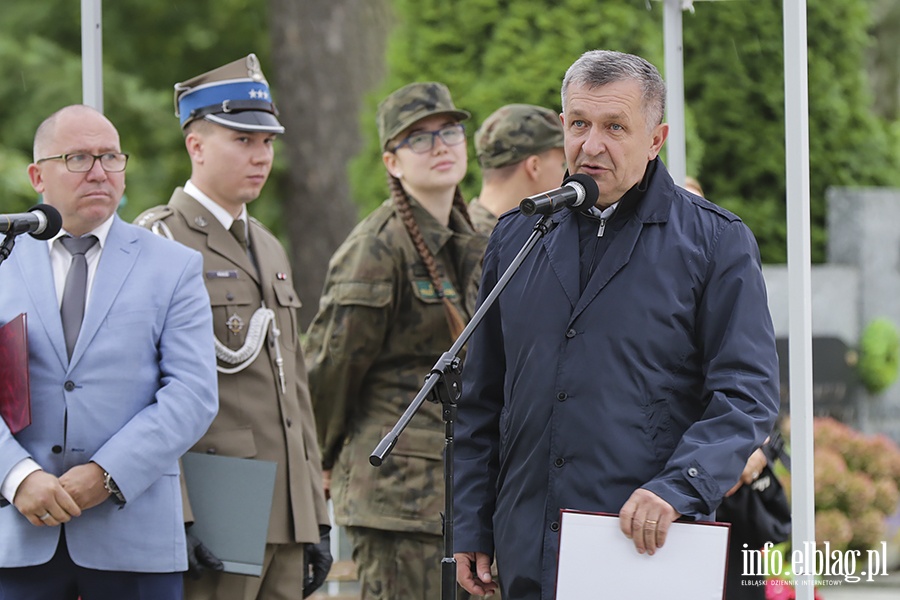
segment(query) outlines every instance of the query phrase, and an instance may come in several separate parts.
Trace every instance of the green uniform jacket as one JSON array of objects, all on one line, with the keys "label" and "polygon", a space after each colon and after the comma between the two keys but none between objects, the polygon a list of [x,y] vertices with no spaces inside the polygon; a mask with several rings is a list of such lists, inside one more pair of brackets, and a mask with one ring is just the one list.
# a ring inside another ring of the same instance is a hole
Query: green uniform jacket
[{"label": "green uniform jacket", "polygon": [[[337,524],[397,531],[410,531],[440,534],[443,505],[442,451],[445,439],[440,405],[425,401],[381,467],[372,467],[367,459],[382,437],[387,434],[413,400],[434,364],[453,343],[441,299],[436,295],[425,266],[389,200],[362,221],[332,257],[318,313],[310,327],[306,348],[313,402],[318,418],[318,432],[326,469],[332,469],[332,493]],[[410,204],[424,239],[435,259],[444,282],[445,293],[467,320],[473,312],[486,238],[475,232],[455,209],[451,215],[451,229],[440,224],[414,200]]]},{"label": "green uniform jacket", "polygon": [[321,477],[321,460],[315,437],[315,423],[310,401],[305,363],[299,345],[297,310],[300,305],[293,283],[289,261],[279,241],[256,220],[250,219],[250,245],[260,269],[259,276],[250,259],[235,239],[210,212],[178,187],[167,206],[150,209],[136,220],[139,225],[157,230],[162,223],[176,240],[203,253],[204,277],[211,301],[215,337],[233,351],[242,347],[252,317],[263,301],[275,313],[284,372],[285,394],[281,391],[276,353],[268,338],[260,354],[246,369],[234,374],[219,373],[219,412],[208,431],[191,451],[277,462],[275,489],[267,543],[319,542],[319,524],[329,524]]}]

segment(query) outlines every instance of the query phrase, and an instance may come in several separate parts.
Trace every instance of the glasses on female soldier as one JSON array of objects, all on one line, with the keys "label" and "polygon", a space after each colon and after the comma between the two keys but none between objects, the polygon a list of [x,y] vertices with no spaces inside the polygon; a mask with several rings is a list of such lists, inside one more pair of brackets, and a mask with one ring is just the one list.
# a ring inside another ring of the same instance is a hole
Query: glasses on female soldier
[{"label": "glasses on female soldier", "polygon": [[395,152],[403,146],[407,146],[415,153],[422,154],[431,151],[434,146],[435,140],[438,136],[447,146],[458,145],[466,140],[464,124],[458,123],[457,124],[449,125],[434,131],[422,131],[414,133],[401,141],[391,150]]}]

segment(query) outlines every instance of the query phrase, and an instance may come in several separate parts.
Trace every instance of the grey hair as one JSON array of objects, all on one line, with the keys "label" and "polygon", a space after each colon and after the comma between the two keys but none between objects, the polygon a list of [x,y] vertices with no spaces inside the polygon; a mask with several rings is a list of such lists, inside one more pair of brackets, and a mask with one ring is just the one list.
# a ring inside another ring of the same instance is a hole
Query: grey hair
[{"label": "grey hair", "polygon": [[592,89],[619,81],[634,80],[640,84],[642,91],[642,108],[650,128],[662,123],[665,111],[666,85],[655,66],[639,56],[608,50],[593,50],[584,53],[570,66],[564,77],[561,88],[562,107],[565,111],[567,90],[572,85],[586,86]]}]

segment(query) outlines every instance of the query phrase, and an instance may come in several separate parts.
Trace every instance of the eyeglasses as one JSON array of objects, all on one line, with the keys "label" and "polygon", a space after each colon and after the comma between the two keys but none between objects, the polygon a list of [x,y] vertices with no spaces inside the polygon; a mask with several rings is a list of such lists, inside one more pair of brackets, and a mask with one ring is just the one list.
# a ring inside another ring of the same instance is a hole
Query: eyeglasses
[{"label": "eyeglasses", "polygon": [[401,141],[393,148],[392,153],[404,146],[408,146],[413,152],[420,154],[426,153],[432,150],[434,146],[435,140],[438,136],[448,146],[458,145],[466,140],[464,124],[454,124],[435,131],[426,131],[414,133]]},{"label": "eyeglasses", "polygon": [[121,172],[125,170],[129,155],[125,153],[111,153],[113,152],[99,155],[94,155],[86,153],[77,153],[65,154],[43,158],[36,161],[36,163],[52,160],[63,160],[68,171],[75,173],[83,173],[91,171],[96,161],[99,160],[102,169],[106,172]]}]

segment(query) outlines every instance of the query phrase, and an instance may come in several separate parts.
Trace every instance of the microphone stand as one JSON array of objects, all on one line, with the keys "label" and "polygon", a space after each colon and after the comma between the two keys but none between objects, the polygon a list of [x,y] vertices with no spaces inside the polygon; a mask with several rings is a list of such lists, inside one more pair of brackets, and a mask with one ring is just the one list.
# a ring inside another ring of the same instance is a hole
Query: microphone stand
[{"label": "microphone stand", "polygon": [[457,411],[456,401],[461,397],[461,360],[458,355],[499,295],[541,238],[558,226],[556,222],[544,215],[536,223],[529,238],[448,351],[443,354],[430,371],[421,389],[392,429],[378,444],[369,458],[369,463],[378,468],[393,448],[405,428],[426,399],[432,402],[442,404],[442,417],[445,424],[444,481],[445,503],[443,525],[444,556],[441,562],[441,600],[456,600],[456,561],[453,554],[453,455],[454,427]]},{"label": "microphone stand", "polygon": [[17,234],[10,232],[6,236],[2,243],[0,243],[0,263],[2,263],[11,253],[15,244],[15,238]]}]

